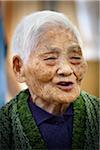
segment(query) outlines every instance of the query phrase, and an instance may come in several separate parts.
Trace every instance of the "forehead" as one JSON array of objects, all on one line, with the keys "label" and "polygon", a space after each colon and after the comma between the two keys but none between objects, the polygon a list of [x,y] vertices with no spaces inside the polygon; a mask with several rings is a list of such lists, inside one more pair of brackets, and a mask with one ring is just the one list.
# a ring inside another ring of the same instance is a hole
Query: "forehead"
[{"label": "forehead", "polygon": [[78,45],[79,43],[76,36],[75,36],[74,32],[66,28],[61,26],[56,26],[58,27],[52,27],[54,28],[49,27],[48,30],[44,31],[41,35],[38,40],[38,46],[36,47],[41,47],[45,45],[49,46],[50,45],[51,47],[55,46],[59,47],[59,48],[63,46],[64,47],[66,47],[70,45],[70,46],[72,45],[76,45],[76,44]]}]

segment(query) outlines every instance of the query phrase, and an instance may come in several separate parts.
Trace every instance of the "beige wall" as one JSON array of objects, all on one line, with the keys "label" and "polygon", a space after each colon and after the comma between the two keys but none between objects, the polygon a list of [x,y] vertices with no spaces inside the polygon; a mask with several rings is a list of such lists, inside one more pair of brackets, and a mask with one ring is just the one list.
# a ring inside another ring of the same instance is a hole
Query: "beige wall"
[{"label": "beige wall", "polygon": [[82,83],[82,89],[85,90],[90,93],[97,96],[100,96],[99,93],[99,62],[95,61],[88,61],[88,70]]},{"label": "beige wall", "polygon": [[[20,2],[21,1],[17,2],[7,1],[3,3],[4,11],[4,18],[6,33],[9,46],[9,52],[10,50],[10,46],[12,34],[16,25],[20,19],[21,17],[34,11],[39,10],[45,9],[45,2],[39,2],[33,1],[27,2],[29,1],[23,2],[24,1]],[[83,89],[89,92],[94,95],[98,96],[99,94],[99,66],[98,62],[94,61],[89,61],[88,64],[89,66],[88,71],[83,82],[82,83],[82,89]],[[55,9],[60,11],[66,14],[72,21],[72,22],[78,26],[77,23],[75,8],[74,1],[72,2],[61,2],[61,1],[56,4]],[[13,97],[13,93],[12,91],[12,95]],[[11,86],[10,83],[9,86]]]}]

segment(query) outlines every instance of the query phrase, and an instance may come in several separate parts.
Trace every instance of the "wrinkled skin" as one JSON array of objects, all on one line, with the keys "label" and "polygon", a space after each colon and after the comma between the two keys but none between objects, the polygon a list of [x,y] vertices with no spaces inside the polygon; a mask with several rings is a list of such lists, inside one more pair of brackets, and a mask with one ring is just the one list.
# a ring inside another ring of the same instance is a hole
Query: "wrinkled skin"
[{"label": "wrinkled skin", "polygon": [[[39,106],[43,108],[49,112],[59,114],[59,113],[64,111],[65,108],[79,96],[80,92],[80,85],[81,81],[83,78],[86,71],[87,65],[83,57],[81,48],[77,39],[73,33],[67,29],[60,27],[56,27],[54,28],[50,28],[48,31],[44,32],[44,33],[37,46],[35,50],[32,51],[26,63],[22,65],[23,69],[24,79],[28,86],[34,102]],[[64,81],[69,82],[70,80],[73,84],[71,88],[71,89],[64,90],[60,88],[57,85],[58,81],[59,83],[60,81]]]}]

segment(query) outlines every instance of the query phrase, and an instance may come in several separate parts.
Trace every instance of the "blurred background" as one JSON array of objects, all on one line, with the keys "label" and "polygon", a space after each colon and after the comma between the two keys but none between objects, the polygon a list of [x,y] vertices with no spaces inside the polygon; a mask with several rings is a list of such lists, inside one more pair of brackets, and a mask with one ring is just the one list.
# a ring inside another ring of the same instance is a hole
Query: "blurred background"
[{"label": "blurred background", "polygon": [[16,95],[21,89],[25,88],[27,87],[23,84],[20,85],[17,83],[12,70],[11,61],[11,53],[10,55],[11,47],[11,41],[14,30],[17,24],[23,16],[24,16],[33,12],[41,10],[53,10],[58,11],[63,13],[76,25],[80,32],[84,43],[84,56],[88,63],[88,70],[82,83],[82,89],[98,97],[99,95],[99,65],[100,55],[99,48],[100,44],[99,39],[99,21],[100,23],[99,16],[99,0],[93,1],[86,1],[88,0],[79,1],[75,0],[71,1],[54,1],[50,0],[40,1],[36,0],[38,1],[0,1],[0,83],[0,106],[4,105],[10,99]]}]

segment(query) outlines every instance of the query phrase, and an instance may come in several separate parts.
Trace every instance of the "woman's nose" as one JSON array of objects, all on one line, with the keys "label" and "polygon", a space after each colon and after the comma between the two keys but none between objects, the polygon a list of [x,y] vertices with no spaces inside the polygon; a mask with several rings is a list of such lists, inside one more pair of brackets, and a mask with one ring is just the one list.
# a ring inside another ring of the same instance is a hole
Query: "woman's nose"
[{"label": "woman's nose", "polygon": [[57,72],[58,75],[63,76],[68,76],[72,74],[73,72],[73,71],[71,67],[67,61],[62,61],[64,62],[60,62]]}]

